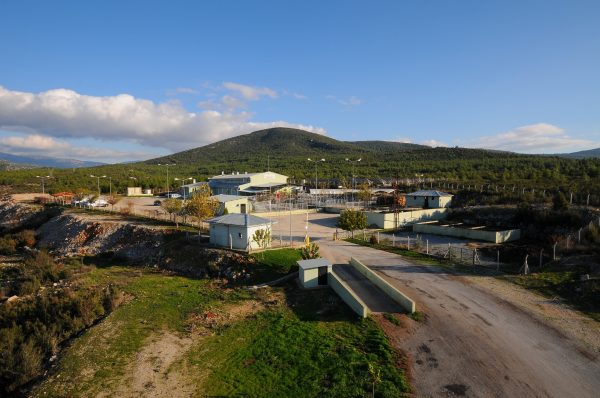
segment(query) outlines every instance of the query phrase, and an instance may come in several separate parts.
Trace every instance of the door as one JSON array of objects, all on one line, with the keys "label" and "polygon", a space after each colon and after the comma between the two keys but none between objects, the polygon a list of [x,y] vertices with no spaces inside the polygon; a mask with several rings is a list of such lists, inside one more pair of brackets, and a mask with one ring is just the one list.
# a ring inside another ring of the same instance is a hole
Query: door
[{"label": "door", "polygon": [[240,207],[240,211],[242,214],[246,214],[246,204],[241,204]]},{"label": "door", "polygon": [[318,285],[327,285],[327,267],[325,266],[323,267],[319,267],[318,270]]}]

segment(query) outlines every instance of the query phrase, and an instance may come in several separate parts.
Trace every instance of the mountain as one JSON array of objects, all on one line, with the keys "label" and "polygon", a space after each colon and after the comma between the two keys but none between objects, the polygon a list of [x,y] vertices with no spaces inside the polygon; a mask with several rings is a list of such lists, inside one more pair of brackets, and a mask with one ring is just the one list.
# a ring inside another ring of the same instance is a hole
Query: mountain
[{"label": "mountain", "polygon": [[586,150],[570,153],[563,154],[559,154],[558,156],[576,159],[591,158],[600,158],[600,148],[596,148],[594,149]]},{"label": "mountain", "polygon": [[0,160],[16,168],[48,167],[59,168],[72,168],[91,167],[104,165],[104,163],[72,159],[58,158],[39,156],[22,156],[5,153],[0,153]]},{"label": "mountain", "polygon": [[482,158],[500,156],[519,156],[515,154],[500,153],[481,149],[453,148],[433,148],[429,146],[405,143],[382,141],[340,141],[326,136],[297,129],[277,127],[263,130],[227,139],[211,144],[158,158],[148,160],[141,163],[149,165],[160,163],[193,164],[219,163],[224,166],[237,162],[252,165],[260,164],[266,168],[267,159],[285,158],[304,159],[311,157],[344,160],[345,157],[364,157],[374,159],[403,160],[408,156],[412,158],[425,159],[432,157],[438,160],[461,158]]}]

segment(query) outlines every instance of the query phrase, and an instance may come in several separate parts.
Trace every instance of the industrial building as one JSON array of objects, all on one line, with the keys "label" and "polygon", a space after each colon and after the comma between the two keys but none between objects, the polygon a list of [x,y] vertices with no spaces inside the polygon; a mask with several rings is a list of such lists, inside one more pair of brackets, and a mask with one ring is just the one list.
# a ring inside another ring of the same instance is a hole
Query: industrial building
[{"label": "industrial building", "polygon": [[220,206],[216,213],[216,214],[221,215],[226,214],[243,214],[248,213],[251,211],[249,202],[248,197],[243,196],[227,195],[222,194],[213,196],[210,198],[217,200],[220,204]]},{"label": "industrial building", "polygon": [[288,186],[288,177],[271,171],[257,173],[244,173],[234,172],[230,174],[223,173],[208,179],[208,183],[214,195],[238,195],[251,196],[263,193],[274,193]]}]

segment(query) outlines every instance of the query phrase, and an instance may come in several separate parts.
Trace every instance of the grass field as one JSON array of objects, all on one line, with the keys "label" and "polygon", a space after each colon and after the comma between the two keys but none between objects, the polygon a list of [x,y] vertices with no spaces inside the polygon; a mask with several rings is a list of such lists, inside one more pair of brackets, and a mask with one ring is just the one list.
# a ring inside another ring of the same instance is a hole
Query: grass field
[{"label": "grass field", "polygon": [[257,261],[252,282],[257,283],[274,280],[297,270],[298,268],[297,261],[302,259],[300,249],[282,248],[284,249],[270,250],[253,254],[253,256]]},{"label": "grass field", "polygon": [[[240,288],[228,288],[210,281],[165,275],[147,270],[113,266],[92,270],[82,284],[114,283],[126,293],[127,301],[101,323],[91,328],[64,350],[56,370],[32,391],[32,396],[204,396],[208,395],[279,396],[364,396],[372,390],[373,373],[380,373],[380,381],[375,384],[376,396],[396,397],[409,390],[404,374],[397,365],[399,359],[382,332],[373,320],[359,320],[330,290],[302,291],[292,282],[281,288],[250,291]],[[271,260],[274,265],[274,273],[289,272],[292,268],[293,251],[266,255],[264,266]],[[286,263],[277,261],[278,257],[290,260]],[[209,317],[216,317],[217,322],[211,323]]]}]

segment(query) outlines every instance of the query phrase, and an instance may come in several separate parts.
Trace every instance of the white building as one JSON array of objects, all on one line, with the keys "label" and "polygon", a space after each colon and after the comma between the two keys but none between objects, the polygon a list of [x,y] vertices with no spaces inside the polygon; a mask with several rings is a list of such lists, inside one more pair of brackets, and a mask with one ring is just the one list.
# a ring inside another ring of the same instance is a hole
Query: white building
[{"label": "white building", "polygon": [[248,214],[227,214],[209,220],[210,243],[217,246],[228,247],[232,249],[245,250],[247,251],[260,248],[257,242],[253,240],[254,233],[258,230],[265,230],[271,232],[273,223],[271,220]]},{"label": "white building", "polygon": [[445,208],[450,206],[453,195],[435,190],[422,190],[405,194],[406,200],[406,208]]}]

